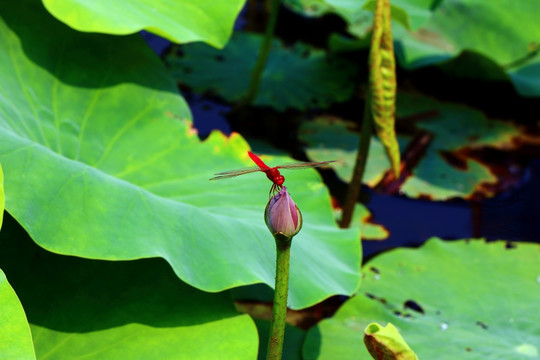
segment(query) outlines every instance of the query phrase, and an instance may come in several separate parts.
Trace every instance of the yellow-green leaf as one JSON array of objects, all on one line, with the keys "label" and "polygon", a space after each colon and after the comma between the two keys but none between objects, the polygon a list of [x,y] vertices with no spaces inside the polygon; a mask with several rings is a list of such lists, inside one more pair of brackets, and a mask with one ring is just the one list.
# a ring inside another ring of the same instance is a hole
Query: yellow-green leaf
[{"label": "yellow-green leaf", "polygon": [[400,158],[399,147],[395,132],[395,109],[396,87],[395,62],[391,27],[390,4],[389,0],[378,0],[376,6],[373,25],[373,30],[370,54],[369,57],[369,97],[373,117],[375,124],[377,134],[384,146],[391,163],[393,171],[397,178],[399,175]]},{"label": "yellow-green leaf", "polygon": [[376,360],[419,360],[416,355],[406,342],[393,324],[389,323],[384,327],[376,323],[370,323],[366,328],[364,332],[364,342],[371,356]]}]

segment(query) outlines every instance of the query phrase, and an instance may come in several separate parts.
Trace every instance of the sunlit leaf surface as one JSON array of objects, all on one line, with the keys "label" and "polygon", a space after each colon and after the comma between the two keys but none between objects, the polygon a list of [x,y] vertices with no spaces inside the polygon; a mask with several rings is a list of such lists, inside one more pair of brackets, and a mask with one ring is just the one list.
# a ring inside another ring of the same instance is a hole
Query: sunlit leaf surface
[{"label": "sunlit leaf surface", "polygon": [[5,274],[0,269],[0,302],[2,305],[2,310],[0,316],[0,359],[5,360],[19,359],[23,360],[28,359],[28,360],[35,359],[34,348],[32,342],[32,337],[24,310],[16,294],[6,278]]},{"label": "sunlit leaf surface", "polygon": [[[98,259],[121,260],[155,257],[165,258],[180,278],[192,286],[209,291],[218,291],[237,286],[256,283],[274,284],[275,244],[263,221],[270,183],[261,172],[218,182],[207,181],[214,173],[252,165],[245,152],[250,148],[237,133],[229,138],[217,132],[201,143],[190,124],[188,109],[162,64],[138,37],[118,37],[79,33],[58,22],[31,0],[22,0],[32,16],[22,17],[16,3],[0,4],[0,83],[0,161],[4,167],[6,190],[6,208],[40,246],[58,253]],[[358,286],[361,252],[357,230],[339,230],[333,219],[328,192],[314,169],[285,173],[288,190],[303,212],[305,226],[293,242],[289,304],[293,309],[308,306],[334,294],[352,294]],[[263,158],[271,164],[293,161],[286,158]]]},{"label": "sunlit leaf surface", "polygon": [[[22,359],[35,359],[35,357],[30,330],[25,313],[18,298],[2,270],[0,270],[0,303],[2,307],[0,314],[0,360]],[[4,199],[3,176],[2,169],[0,165],[0,228],[1,228],[4,212]]]},{"label": "sunlit leaf surface", "polygon": [[120,35],[133,34],[143,29],[178,43],[203,41],[217,47],[223,47],[231,35],[234,22],[244,3],[243,0],[214,1],[208,0],[117,0],[113,1],[101,0],[84,1],[74,0],[43,0],[43,4],[51,14],[74,29],[85,32],[93,32]]},{"label": "sunlit leaf surface", "polygon": [[419,249],[397,249],[377,257],[363,267],[365,278],[359,294],[347,302],[332,319],[325,320],[308,332],[303,351],[304,359],[371,359],[362,341],[364,328],[371,322],[394,324],[420,359],[438,359],[442,360],[471,359],[501,360],[506,359],[538,359],[540,355],[540,315],[537,310],[540,293],[540,248],[538,244],[517,243],[514,248],[507,249],[504,241],[489,243],[479,240],[445,242],[434,238]]}]

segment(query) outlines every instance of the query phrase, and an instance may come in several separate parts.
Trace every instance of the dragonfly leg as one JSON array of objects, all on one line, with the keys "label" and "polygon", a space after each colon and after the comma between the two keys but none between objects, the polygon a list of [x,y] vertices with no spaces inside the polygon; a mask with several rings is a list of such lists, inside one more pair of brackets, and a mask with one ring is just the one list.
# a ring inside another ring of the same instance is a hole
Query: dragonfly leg
[{"label": "dragonfly leg", "polygon": [[269,199],[275,194],[275,190],[276,184],[272,184],[272,185],[269,192]]},{"label": "dragonfly leg", "polygon": [[282,188],[282,186],[274,183],[271,187],[270,190],[269,194],[269,198],[276,195]]}]

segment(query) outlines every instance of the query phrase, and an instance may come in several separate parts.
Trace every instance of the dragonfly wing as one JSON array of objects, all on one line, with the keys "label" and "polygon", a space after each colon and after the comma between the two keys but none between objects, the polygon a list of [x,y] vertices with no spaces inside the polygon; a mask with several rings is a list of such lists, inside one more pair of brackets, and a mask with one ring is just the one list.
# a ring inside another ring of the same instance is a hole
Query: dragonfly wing
[{"label": "dragonfly wing", "polygon": [[298,169],[316,167],[322,167],[326,166],[331,163],[335,162],[337,160],[329,160],[331,161],[315,162],[298,162],[285,164],[278,166],[277,167],[277,168],[288,169]]},{"label": "dragonfly wing", "polygon": [[229,171],[217,173],[209,180],[215,180],[226,179],[234,177],[245,174],[256,172],[262,170],[258,167],[248,167],[250,168],[246,168]]}]

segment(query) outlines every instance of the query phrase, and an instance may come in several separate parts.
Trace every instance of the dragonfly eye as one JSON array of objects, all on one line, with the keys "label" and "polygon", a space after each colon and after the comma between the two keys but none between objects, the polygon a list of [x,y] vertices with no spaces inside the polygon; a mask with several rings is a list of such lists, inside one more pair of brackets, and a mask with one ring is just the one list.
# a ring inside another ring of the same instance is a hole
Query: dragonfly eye
[{"label": "dragonfly eye", "polygon": [[275,180],[276,185],[280,186],[284,183],[285,179],[284,176],[280,175],[276,177]]}]

